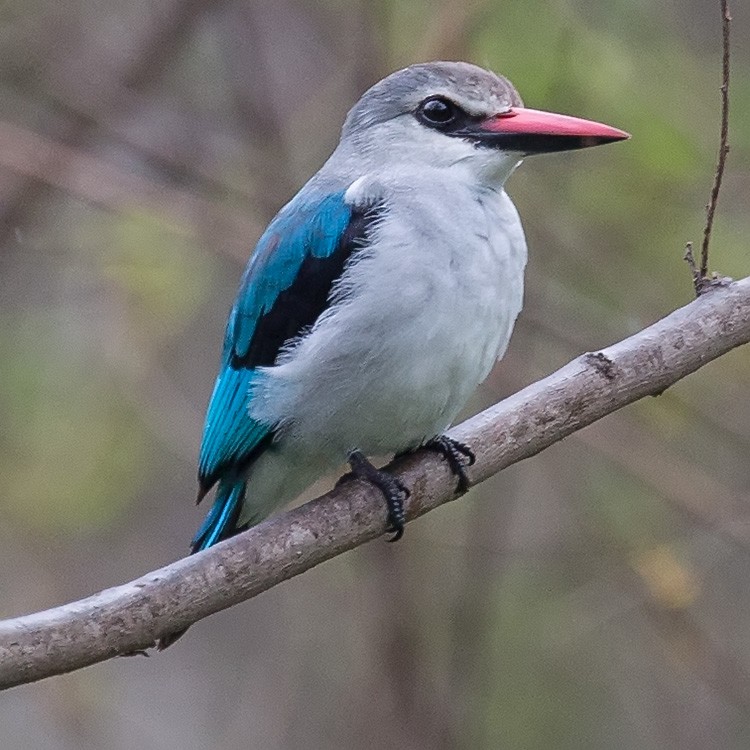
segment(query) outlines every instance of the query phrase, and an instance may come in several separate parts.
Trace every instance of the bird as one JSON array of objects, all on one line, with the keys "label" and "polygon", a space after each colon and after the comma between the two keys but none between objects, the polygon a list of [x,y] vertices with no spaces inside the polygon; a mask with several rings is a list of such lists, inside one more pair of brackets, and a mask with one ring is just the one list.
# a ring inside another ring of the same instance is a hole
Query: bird
[{"label": "bird", "polygon": [[[252,251],[226,326],[219,373],[208,406],[199,460],[199,502],[216,486],[212,506],[192,541],[191,553],[202,551],[261,521],[323,475],[348,461],[353,476],[378,486],[385,499],[384,527],[394,541],[403,535],[408,488],[392,474],[377,468],[368,457],[406,453],[425,446],[442,454],[456,478],[458,492],[469,488],[467,468],[474,460],[472,449],[444,434],[472,394],[506,350],[522,304],[527,247],[519,215],[503,186],[526,156],[585,148],[627,139],[626,132],[594,121],[526,108],[508,79],[470,63],[440,61],[413,65],[393,73],[368,89],[346,116],[339,143],[324,165],[274,217]],[[157,645],[162,650],[182,635],[184,630],[162,638]]]}]

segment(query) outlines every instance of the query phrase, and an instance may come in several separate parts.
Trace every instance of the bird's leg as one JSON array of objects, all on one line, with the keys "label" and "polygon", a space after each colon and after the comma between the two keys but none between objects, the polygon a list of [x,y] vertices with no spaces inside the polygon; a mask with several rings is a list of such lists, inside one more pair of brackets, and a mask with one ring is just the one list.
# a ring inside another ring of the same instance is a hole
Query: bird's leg
[{"label": "bird's leg", "polygon": [[404,532],[405,519],[404,502],[410,495],[410,491],[400,480],[388,472],[378,469],[359,451],[352,451],[347,458],[354,477],[366,481],[380,489],[386,499],[388,510],[388,519],[389,525],[386,531],[393,532],[393,536],[388,541],[393,542],[398,541],[402,536]]},{"label": "bird's leg", "polygon": [[438,452],[444,456],[452,472],[458,479],[458,490],[462,493],[467,491],[470,486],[470,481],[465,467],[475,464],[476,456],[470,447],[461,442],[444,435],[440,435],[426,442],[424,448]]}]

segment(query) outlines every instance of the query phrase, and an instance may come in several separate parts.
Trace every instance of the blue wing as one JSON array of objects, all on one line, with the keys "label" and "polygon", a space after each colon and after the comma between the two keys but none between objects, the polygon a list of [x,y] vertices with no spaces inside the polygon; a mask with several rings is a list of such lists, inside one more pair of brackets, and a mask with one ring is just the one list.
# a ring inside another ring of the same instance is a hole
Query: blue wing
[{"label": "blue wing", "polygon": [[248,414],[250,387],[257,367],[272,365],[285,342],[297,336],[312,325],[327,305],[332,285],[341,274],[348,259],[361,242],[369,220],[366,212],[346,204],[342,191],[331,195],[311,197],[300,194],[282,209],[261,237],[244,273],[238,294],[227,324],[221,367],[208,408],[199,462],[200,498],[219,480],[237,481],[252,462],[270,443],[274,426],[253,421]]}]

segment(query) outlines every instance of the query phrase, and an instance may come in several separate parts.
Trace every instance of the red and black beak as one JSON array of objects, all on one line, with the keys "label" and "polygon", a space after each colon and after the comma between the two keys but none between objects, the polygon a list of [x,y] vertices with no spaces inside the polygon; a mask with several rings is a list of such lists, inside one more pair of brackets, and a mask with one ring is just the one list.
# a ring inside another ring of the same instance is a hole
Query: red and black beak
[{"label": "red and black beak", "polygon": [[506,112],[465,124],[463,128],[450,134],[467,138],[482,146],[528,155],[578,149],[624,140],[630,137],[628,133],[604,124],[561,114],[518,107],[514,107]]}]

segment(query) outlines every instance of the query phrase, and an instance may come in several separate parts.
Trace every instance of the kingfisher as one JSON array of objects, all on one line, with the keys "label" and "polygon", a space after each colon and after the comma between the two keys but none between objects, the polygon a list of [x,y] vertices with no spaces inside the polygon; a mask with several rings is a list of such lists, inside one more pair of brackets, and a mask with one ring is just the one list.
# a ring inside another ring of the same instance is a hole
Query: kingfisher
[{"label": "kingfisher", "polygon": [[[201,551],[261,521],[323,475],[348,461],[352,475],[378,487],[385,498],[384,527],[394,541],[403,535],[408,489],[395,476],[376,467],[368,457],[405,453],[423,447],[441,452],[456,478],[458,491],[468,489],[472,449],[444,434],[472,393],[506,351],[522,302],[527,248],[520,217],[503,186],[525,156],[583,148],[627,139],[629,134],[605,124],[527,108],[508,79],[466,62],[418,63],[389,75],[369,89],[347,114],[338,146],[322,167],[278,213],[260,238],[247,264],[227,323],[219,372],[207,411],[199,461],[199,502],[215,487],[214,502],[192,542],[191,552]],[[182,634],[177,633],[158,642],[163,649]]]}]

